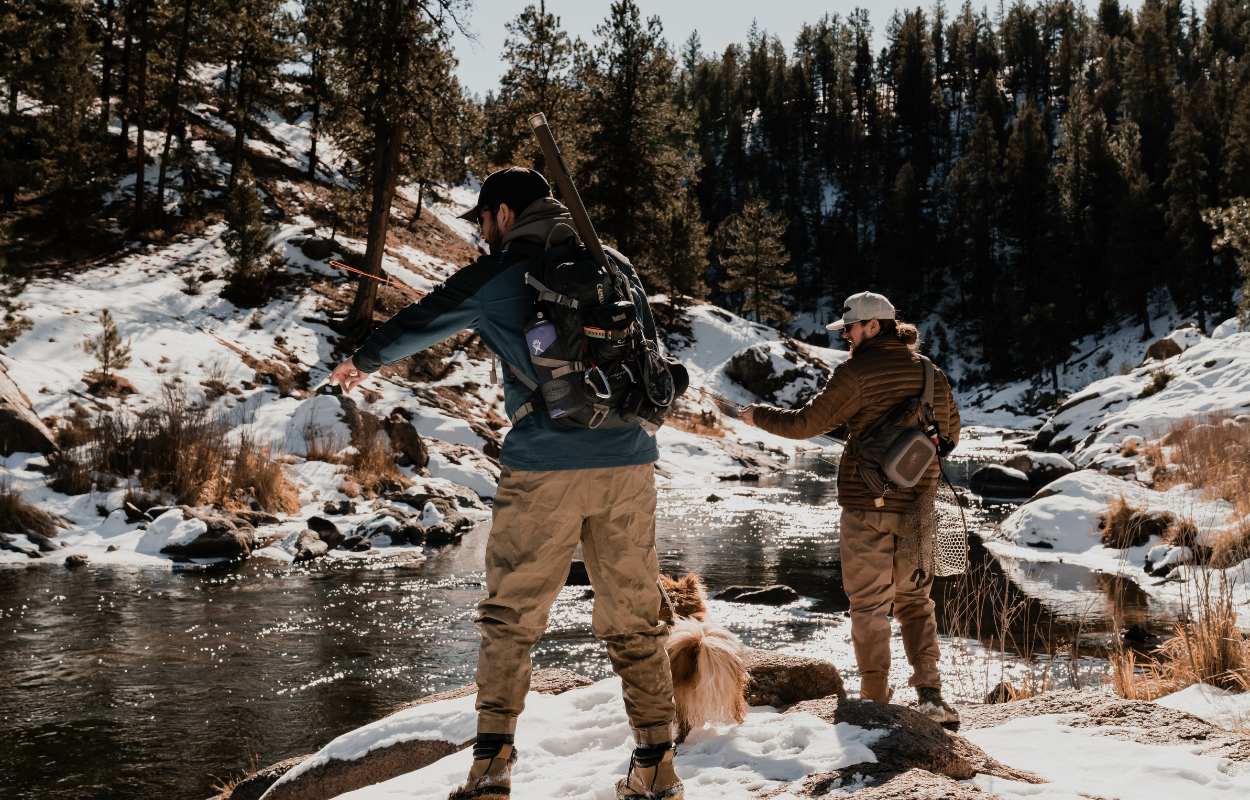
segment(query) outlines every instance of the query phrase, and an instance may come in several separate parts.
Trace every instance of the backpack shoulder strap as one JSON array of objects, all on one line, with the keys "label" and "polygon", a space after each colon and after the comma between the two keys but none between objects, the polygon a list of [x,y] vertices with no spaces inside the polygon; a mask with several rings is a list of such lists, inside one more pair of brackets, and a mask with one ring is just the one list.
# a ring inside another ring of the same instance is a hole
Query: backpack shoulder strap
[{"label": "backpack shoulder strap", "polygon": [[921,397],[921,402],[932,408],[934,401],[935,367],[927,357],[921,356],[920,358],[924,371],[924,385]]}]

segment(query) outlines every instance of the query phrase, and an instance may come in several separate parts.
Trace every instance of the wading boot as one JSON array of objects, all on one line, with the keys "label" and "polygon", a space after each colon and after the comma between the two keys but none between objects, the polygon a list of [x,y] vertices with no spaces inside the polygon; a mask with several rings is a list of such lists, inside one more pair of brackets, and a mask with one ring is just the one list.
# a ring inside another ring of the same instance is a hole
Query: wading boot
[{"label": "wading boot", "polygon": [[618,782],[616,789],[616,800],[684,800],[684,787],[677,775],[673,763],[676,750],[671,748],[664,752],[658,762],[650,766],[642,766],[653,759],[640,754],[640,750],[635,750],[627,776]]},{"label": "wading boot", "polygon": [[504,744],[495,757],[474,760],[468,778],[449,793],[449,800],[504,800],[510,797],[512,766],[517,762],[517,753],[513,744]]},{"label": "wading boot", "polygon": [[958,727],[960,720],[958,712],[943,699],[940,687],[918,687],[917,692],[919,702],[918,711],[936,722],[946,727]]}]

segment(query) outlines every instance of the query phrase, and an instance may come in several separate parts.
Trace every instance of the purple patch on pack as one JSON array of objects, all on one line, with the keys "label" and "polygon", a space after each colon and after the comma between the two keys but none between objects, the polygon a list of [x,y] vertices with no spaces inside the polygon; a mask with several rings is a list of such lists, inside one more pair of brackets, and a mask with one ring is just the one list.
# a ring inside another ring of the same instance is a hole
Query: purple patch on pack
[{"label": "purple patch on pack", "polygon": [[541,355],[554,343],[557,337],[554,325],[550,322],[543,322],[533,327],[527,334],[527,348],[531,356]]}]

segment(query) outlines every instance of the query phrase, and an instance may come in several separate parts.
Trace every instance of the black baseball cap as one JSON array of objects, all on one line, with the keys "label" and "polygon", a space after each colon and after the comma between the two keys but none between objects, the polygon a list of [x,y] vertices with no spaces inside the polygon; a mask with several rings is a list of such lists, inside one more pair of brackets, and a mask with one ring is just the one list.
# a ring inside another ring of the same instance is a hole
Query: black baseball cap
[{"label": "black baseball cap", "polygon": [[495,209],[501,204],[506,204],[518,215],[535,200],[552,195],[550,186],[542,174],[534,170],[520,167],[511,167],[491,173],[482,184],[476,205],[459,217],[477,224],[481,211],[488,208]]}]

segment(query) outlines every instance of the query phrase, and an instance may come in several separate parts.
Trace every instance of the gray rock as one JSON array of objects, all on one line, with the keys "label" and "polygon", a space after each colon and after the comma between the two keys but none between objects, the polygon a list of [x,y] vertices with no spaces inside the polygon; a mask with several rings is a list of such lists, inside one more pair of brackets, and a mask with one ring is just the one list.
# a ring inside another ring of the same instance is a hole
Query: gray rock
[{"label": "gray rock", "polygon": [[975,471],[971,477],[969,485],[973,492],[984,497],[1006,499],[1029,498],[1033,493],[1029,477],[1020,470],[998,465],[988,465]]},{"label": "gray rock", "polygon": [[4,367],[0,364],[0,454],[7,457],[16,452],[39,452],[46,455],[58,449],[53,434],[33,411],[29,400],[8,375]]},{"label": "gray rock", "polygon": [[395,409],[385,422],[385,428],[388,435],[393,449],[407,457],[412,466],[419,468],[427,467],[429,460],[428,450],[411,421],[402,414],[400,409]]},{"label": "gray rock", "polygon": [[372,543],[369,539],[363,539],[351,546],[351,550],[354,552],[364,552],[372,549]]},{"label": "gray rock", "polygon": [[426,533],[423,529],[417,515],[404,511],[394,506],[385,506],[380,508],[371,516],[359,524],[353,533],[375,541],[380,537],[385,537],[392,546],[411,544],[418,546],[426,542]]},{"label": "gray rock", "polygon": [[106,552],[114,552],[119,550],[120,548],[116,545],[110,545],[106,548]]},{"label": "gray rock", "polygon": [[250,555],[252,548],[256,545],[255,529],[239,516],[226,512],[218,514],[207,514],[186,506],[179,506],[185,519],[199,519],[206,524],[207,530],[190,543],[169,545],[161,549],[161,553],[189,558],[233,558]]},{"label": "gray rock", "polygon": [[743,692],[748,705],[757,706],[766,705],[781,708],[795,703],[831,696],[847,698],[842,678],[836,666],[830,662],[807,657],[753,649],[748,649],[743,662],[749,676]]},{"label": "gray rock", "polygon": [[83,567],[87,565],[89,560],[86,555],[78,554],[71,554],[65,558],[65,567],[70,568]]},{"label": "gray rock", "polygon": [[338,502],[328,501],[323,505],[323,513],[330,515],[343,515],[354,514],[356,511],[354,503],[347,500]]},{"label": "gray rock", "polygon": [[345,550],[351,550],[362,542],[367,542],[369,541],[362,536],[358,535],[354,535],[346,538],[344,541],[340,543],[339,548]]},{"label": "gray rock", "polygon": [[41,552],[52,552],[60,549],[58,544],[51,539],[28,530],[25,534],[30,542],[36,545]]},{"label": "gray rock", "polygon": [[1077,471],[1077,467],[1064,457],[1056,454],[1027,451],[1014,455],[1004,462],[1003,466],[1023,472],[1029,480],[1031,494],[1035,494],[1048,484],[1060,478]]},{"label": "gray rock", "polygon": [[783,605],[799,600],[798,592],[787,586],[778,584],[765,587],[735,586],[727,588],[715,596],[715,599],[732,602],[768,605]]},{"label": "gray rock", "polygon": [[295,544],[296,552],[294,562],[302,562],[314,559],[325,555],[329,549],[328,545],[317,532],[310,529],[305,529],[298,534]]},{"label": "gray rock", "polygon": [[234,787],[230,795],[230,800],[259,800],[274,783],[294,767],[306,760],[311,755],[303,755],[285,760],[261,769],[246,778]]},{"label": "gray rock", "polygon": [[306,239],[300,247],[301,250],[306,257],[314,261],[324,261],[340,249],[334,241],[313,236]]},{"label": "gray rock", "polygon": [[[451,742],[440,740],[411,740],[371,750],[360,759],[349,761],[333,759],[298,775],[289,781],[272,786],[264,796],[266,800],[325,800],[414,771],[471,745],[472,739],[465,742]],[[591,680],[566,670],[546,669],[533,672],[530,690],[545,694],[556,694],[592,684]],[[403,707],[399,710],[442,700],[468,696],[476,693],[476,686],[470,685],[420,699]]]},{"label": "gray rock", "polygon": [[319,533],[327,532],[331,533],[335,533],[339,532],[337,526],[332,522],[322,517],[316,516],[312,516],[306,522],[306,527]]}]

